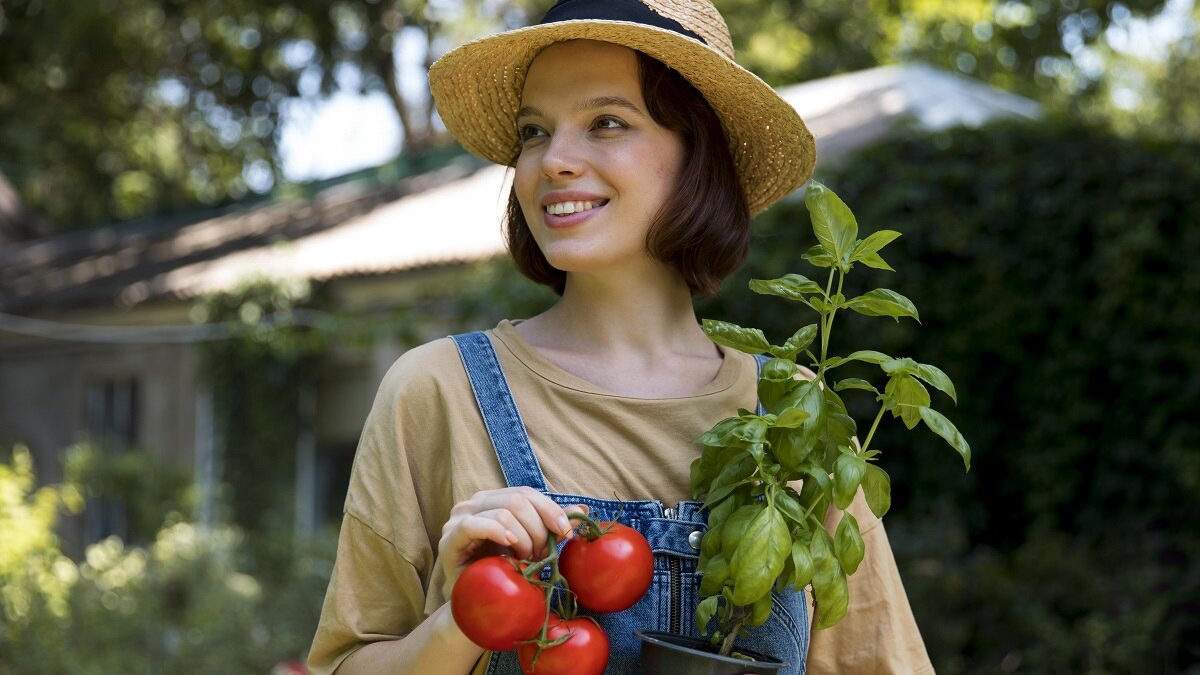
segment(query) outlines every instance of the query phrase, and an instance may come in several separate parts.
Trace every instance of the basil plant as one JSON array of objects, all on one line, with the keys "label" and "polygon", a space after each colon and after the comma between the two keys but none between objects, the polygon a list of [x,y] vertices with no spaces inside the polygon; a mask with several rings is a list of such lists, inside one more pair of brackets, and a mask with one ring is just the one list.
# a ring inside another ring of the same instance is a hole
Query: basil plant
[{"label": "basil plant", "polygon": [[[847,577],[855,572],[864,557],[864,543],[855,517],[846,510],[861,488],[871,512],[881,518],[890,507],[890,479],[876,463],[881,452],[871,447],[879,423],[888,412],[911,430],[923,423],[958,452],[969,470],[970,447],[952,423],[931,407],[930,386],[957,400],[954,385],[942,369],[867,349],[842,356],[827,354],[834,319],[842,309],[866,315],[919,320],[917,308],[906,297],[883,287],[849,299],[841,294],[845,277],[857,265],[894,272],[879,252],[901,234],[885,229],[858,240],[858,226],[851,210],[828,188],[812,180],[804,197],[818,243],[802,256],[815,267],[829,270],[824,285],[799,274],[749,282],[752,292],[783,298],[815,312],[815,322],[803,326],[781,345],[770,344],[761,330],[705,319],[704,330],[716,343],[752,354],[767,354],[758,391],[764,415],[741,409],[738,415],[721,421],[698,439],[704,450],[691,466],[691,489],[709,510],[709,527],[702,541],[699,567],[702,599],[695,620],[706,636],[713,619],[717,625],[711,639],[725,656],[731,654],[735,637],[769,618],[773,591],[811,587],[817,609],[816,629],[832,626],[844,617],[848,606]],[[851,390],[872,396],[880,406],[865,437],[859,442],[855,420],[849,416],[840,394]],[[877,365],[886,383],[881,391],[870,381],[849,377],[833,381],[835,369],[854,360]],[[830,504],[843,512],[832,534],[822,524]],[[798,376],[800,362],[810,366],[817,376],[811,380]]]}]

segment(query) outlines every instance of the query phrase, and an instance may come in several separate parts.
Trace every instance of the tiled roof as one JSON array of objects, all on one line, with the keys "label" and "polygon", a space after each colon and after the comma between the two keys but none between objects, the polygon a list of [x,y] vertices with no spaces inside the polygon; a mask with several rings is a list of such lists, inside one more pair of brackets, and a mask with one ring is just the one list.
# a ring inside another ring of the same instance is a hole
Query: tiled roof
[{"label": "tiled roof", "polygon": [[[226,280],[231,287],[241,273],[281,270],[287,259],[301,260],[319,279],[352,273],[355,268],[377,272],[412,267],[415,253],[427,259],[454,259],[455,251],[436,250],[420,242],[427,238],[415,218],[403,215],[404,208],[415,206],[414,214],[432,218],[430,195],[444,195],[440,188],[465,178],[468,186],[479,184],[474,176],[485,164],[465,157],[442,168],[380,187],[360,182],[333,185],[308,198],[293,198],[250,205],[235,205],[201,218],[164,219],[116,225],[93,231],[69,233],[0,247],[0,312],[27,313],[52,308],[131,306],[153,299],[182,297],[226,287],[214,280]],[[393,228],[383,228],[378,215],[394,214]],[[469,251],[467,236],[451,245]],[[362,245],[360,251],[340,233],[344,232]],[[481,178],[495,175],[495,167],[488,167]],[[494,220],[494,213],[486,212],[482,220]]]}]

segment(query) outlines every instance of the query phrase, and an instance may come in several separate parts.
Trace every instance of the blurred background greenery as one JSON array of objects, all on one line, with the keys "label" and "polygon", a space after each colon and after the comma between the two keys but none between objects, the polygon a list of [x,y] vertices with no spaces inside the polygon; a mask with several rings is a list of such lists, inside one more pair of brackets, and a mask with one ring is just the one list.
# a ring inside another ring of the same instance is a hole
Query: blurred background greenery
[{"label": "blurred background greenery", "polygon": [[[970,475],[937,439],[882,431],[883,465],[894,479],[889,533],[930,654],[941,673],[1200,673],[1200,270],[1200,10],[1191,1],[1009,0],[722,0],[741,62],[778,86],[890,63],[925,62],[1030,97],[1047,109],[1046,119],[931,132],[905,131],[817,174],[856,211],[864,233],[887,227],[905,233],[886,257],[901,272],[864,275],[911,298],[921,311],[923,329],[882,320],[847,320],[854,344],[939,365],[958,383],[960,406],[946,411],[975,449]],[[39,479],[29,452],[19,443],[0,451],[0,673],[280,673],[306,652],[332,563],[336,531],[298,534],[291,524],[296,448],[311,422],[299,414],[321,358],[329,349],[418,340],[432,305],[449,312],[451,330],[479,328],[536,312],[551,299],[501,261],[478,266],[465,290],[414,298],[406,311],[385,316],[349,312],[317,287],[252,284],[196,301],[195,316],[208,323],[240,322],[251,330],[201,346],[198,357],[225,446],[256,449],[222,457],[217,514],[202,518],[194,476],[141,453],[105,453],[103,437],[64,449],[61,480]],[[475,35],[530,22],[551,3],[531,0],[415,0],[258,2],[254,0],[0,0],[0,172],[25,204],[19,223],[34,239],[191,209],[278,199],[310,189],[289,174],[283,138],[290,106],[340,93],[384,95],[399,120],[401,160],[418,167],[448,147],[423,85],[423,68],[449,47]],[[715,298],[699,302],[700,316],[760,326],[779,339],[797,326],[793,313],[745,290],[746,279],[804,270],[806,212],[793,200],[758,218],[752,260]],[[109,507],[124,522],[123,533],[74,550],[56,536],[56,520],[84,509],[84,503]],[[318,326],[278,328],[266,318],[309,308],[326,312]]]}]

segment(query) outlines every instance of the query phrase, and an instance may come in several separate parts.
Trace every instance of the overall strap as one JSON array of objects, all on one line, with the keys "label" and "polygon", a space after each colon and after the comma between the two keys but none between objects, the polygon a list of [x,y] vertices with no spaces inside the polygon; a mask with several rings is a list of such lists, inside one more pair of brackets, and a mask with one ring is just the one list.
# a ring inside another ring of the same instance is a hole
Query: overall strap
[{"label": "overall strap", "polygon": [[[761,380],[763,365],[772,357],[766,354],[759,354],[754,356],[757,363],[758,380]],[[765,414],[765,409],[761,402],[760,398],[757,403],[756,414],[760,415],[760,416]]]},{"label": "overall strap", "polygon": [[492,343],[482,331],[450,336],[457,347],[490,438],[493,444],[508,486],[527,486],[545,492],[547,488],[543,473],[530,444],[528,434],[500,365]]}]

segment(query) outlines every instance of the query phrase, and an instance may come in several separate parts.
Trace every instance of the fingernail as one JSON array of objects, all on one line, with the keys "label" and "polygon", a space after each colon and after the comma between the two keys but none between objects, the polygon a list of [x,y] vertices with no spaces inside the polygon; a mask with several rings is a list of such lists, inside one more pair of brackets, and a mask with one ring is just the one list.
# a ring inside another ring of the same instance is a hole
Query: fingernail
[{"label": "fingernail", "polygon": [[569,519],[565,515],[559,517],[556,522],[559,530],[564,536],[568,536],[572,529]]},{"label": "fingernail", "polygon": [[515,544],[517,541],[517,536],[510,530],[506,530],[506,543],[509,545]]}]

